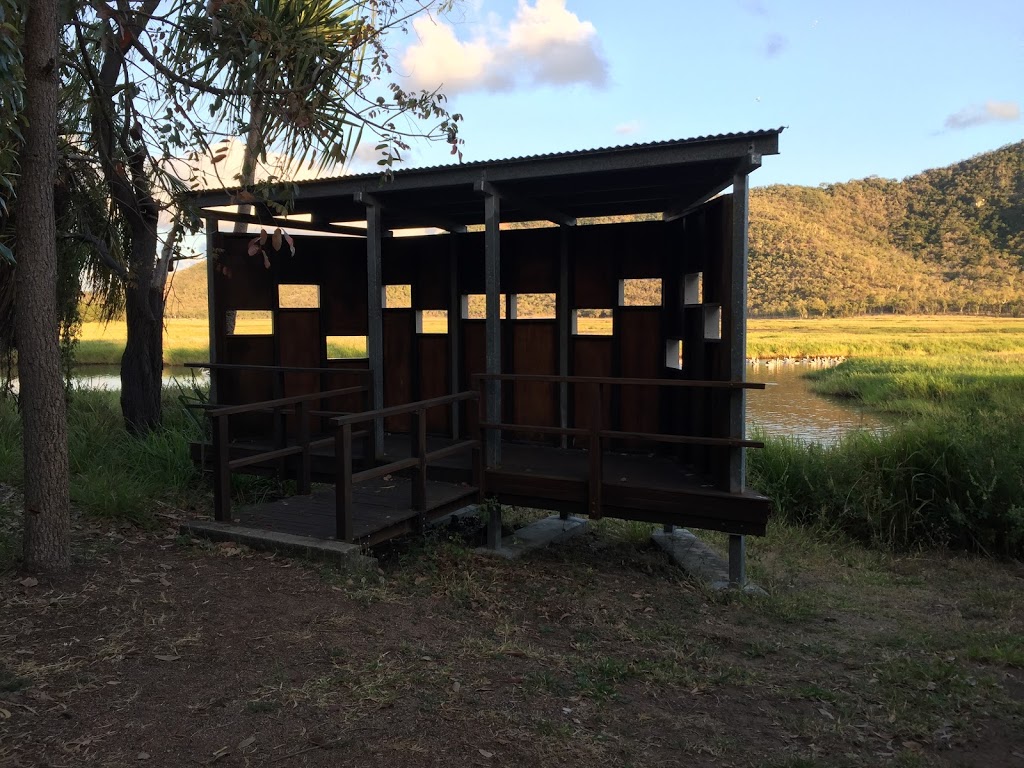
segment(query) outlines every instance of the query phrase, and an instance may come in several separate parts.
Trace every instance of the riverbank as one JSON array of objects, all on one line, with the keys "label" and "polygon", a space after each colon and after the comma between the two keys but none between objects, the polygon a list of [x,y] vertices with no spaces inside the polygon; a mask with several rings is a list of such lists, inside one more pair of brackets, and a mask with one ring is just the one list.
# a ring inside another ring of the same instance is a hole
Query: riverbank
[{"label": "riverbank", "polygon": [[891,415],[892,427],[880,433],[855,432],[828,446],[776,438],[767,440],[763,450],[749,452],[750,483],[773,499],[778,512],[792,523],[832,528],[870,545],[899,550],[938,547],[965,549],[1006,557],[1024,558],[1024,442],[1020,438],[1020,426],[1024,421],[1024,352],[978,352],[966,357],[954,354],[852,360],[839,367],[811,372],[812,388],[827,395],[851,399],[873,410]]},{"label": "riverbank", "polygon": [[[987,352],[1024,353],[1024,318],[1003,318],[951,315],[929,316],[886,316],[838,318],[748,320],[748,359],[767,366],[811,361],[820,364],[834,364],[851,357],[925,356]],[[208,360],[209,334],[206,319],[170,319],[166,321],[164,365],[177,365]],[[119,365],[126,338],[124,323],[84,323],[76,352],[77,365]],[[331,348],[332,355],[357,357],[365,354],[365,343],[355,336]],[[251,333],[260,328],[259,321],[239,320],[238,330]],[[590,318],[587,323],[594,326],[611,323],[609,319]],[[433,318],[426,318],[427,325],[444,322]]]}]

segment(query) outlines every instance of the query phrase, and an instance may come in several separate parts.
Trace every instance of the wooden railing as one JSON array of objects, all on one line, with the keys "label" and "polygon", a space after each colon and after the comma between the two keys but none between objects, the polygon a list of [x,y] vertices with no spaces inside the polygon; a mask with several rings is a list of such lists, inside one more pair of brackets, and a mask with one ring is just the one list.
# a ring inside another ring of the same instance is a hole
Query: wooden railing
[{"label": "wooden railing", "polygon": [[[301,455],[297,486],[300,493],[309,493],[311,484],[311,456],[314,449],[329,445],[335,440],[334,435],[313,440],[310,429],[310,417],[338,416],[341,412],[310,409],[310,403],[324,399],[367,392],[365,386],[349,387],[253,403],[209,408],[206,412],[212,423],[214,462],[214,508],[216,521],[231,522],[231,472],[244,467],[294,455]],[[289,415],[295,415],[297,432],[295,444],[287,445],[285,436],[275,442],[275,448],[231,460],[230,417],[235,415],[260,412],[273,414],[282,419]]]},{"label": "wooden railing", "polygon": [[502,431],[587,438],[588,466],[588,514],[594,518],[601,518],[602,502],[603,464],[602,446],[606,440],[631,440],[664,443],[726,447],[737,451],[746,448],[763,448],[763,442],[733,436],[721,437],[640,432],[606,429],[603,425],[604,386],[642,386],[699,389],[726,389],[730,390],[763,389],[766,384],[755,382],[710,381],[518,374],[478,374],[473,376],[474,383],[481,392],[481,414],[486,412],[486,388],[483,382],[530,382],[556,384],[571,384],[585,386],[590,390],[588,427],[533,425],[488,421],[481,415],[479,427],[481,444],[485,447],[491,439],[501,440]]},{"label": "wooden railing", "polygon": [[[334,437],[336,464],[336,536],[338,540],[351,541],[355,538],[353,491],[356,483],[407,470],[413,470],[411,489],[411,509],[424,513],[427,509],[427,467],[430,462],[464,451],[472,451],[473,485],[481,494],[483,481],[482,458],[479,438],[459,441],[432,451],[427,450],[427,425],[426,414],[428,410],[464,401],[477,400],[480,394],[474,390],[365,412],[337,417],[332,420],[336,428]],[[353,429],[354,425],[406,414],[412,415],[410,456],[358,472],[353,471],[352,439],[357,434]]]}]

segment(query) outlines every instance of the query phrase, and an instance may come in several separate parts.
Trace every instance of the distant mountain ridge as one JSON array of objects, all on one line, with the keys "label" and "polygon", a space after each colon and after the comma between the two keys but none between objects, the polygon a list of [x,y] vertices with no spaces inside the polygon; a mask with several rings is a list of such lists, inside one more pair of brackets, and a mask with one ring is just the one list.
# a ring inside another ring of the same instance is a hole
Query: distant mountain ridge
[{"label": "distant mountain ridge", "polygon": [[[750,212],[748,302],[752,316],[850,315],[881,312],[910,313],[973,312],[1024,315],[1024,141],[939,169],[929,170],[900,181],[872,178],[815,187],[780,185],[754,189],[751,193]],[[173,274],[166,314],[170,317],[206,317],[206,265],[198,265]],[[552,312],[554,307],[537,307],[536,312]]]},{"label": "distant mountain ridge", "polygon": [[982,312],[1024,315],[1024,141],[939,169],[929,170],[900,181],[872,178],[818,187],[774,186],[752,190],[750,206],[749,308],[753,315],[841,315],[887,312],[911,313]]}]

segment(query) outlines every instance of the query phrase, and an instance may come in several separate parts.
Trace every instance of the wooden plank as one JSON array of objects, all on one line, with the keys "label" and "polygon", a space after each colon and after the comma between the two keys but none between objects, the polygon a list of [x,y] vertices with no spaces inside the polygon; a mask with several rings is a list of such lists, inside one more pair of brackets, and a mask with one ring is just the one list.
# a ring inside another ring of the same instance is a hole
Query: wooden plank
[{"label": "wooden plank", "polygon": [[[524,374],[557,375],[559,366],[558,355],[558,325],[556,320],[509,320],[511,341],[512,370]],[[559,403],[559,388],[558,384],[530,381],[515,381],[511,389],[511,423],[541,426],[558,426],[560,422]],[[535,435],[520,433],[518,439],[543,440],[542,432]]]},{"label": "wooden plank", "polygon": [[[621,307],[616,310],[615,323],[615,343],[620,373],[623,379],[662,379],[664,365],[664,340],[661,325],[661,307]],[[659,393],[647,386],[623,385],[618,390],[618,428],[627,432],[657,432],[660,425],[660,416],[658,408]]]},{"label": "wooden plank", "polygon": [[353,522],[353,510],[352,433],[352,425],[346,424],[339,428],[336,444],[336,461],[337,465],[336,478],[335,511],[335,534],[338,540],[345,541],[352,541],[356,537]]},{"label": "wooden plank", "polygon": [[[613,369],[613,341],[611,337],[596,337],[577,336],[572,338],[573,362],[572,372],[574,377],[610,377]],[[583,384],[589,382],[572,381],[570,388],[570,401],[572,408],[570,426],[578,428],[587,428],[591,426],[592,413],[590,404]],[[611,387],[606,387],[603,392],[603,400],[601,414],[602,423],[611,425]],[[578,447],[586,447],[587,438],[576,438],[572,444]]]},{"label": "wooden plank", "polygon": [[[384,396],[383,407],[405,404],[417,399],[414,387],[415,366],[415,310],[407,308],[400,309],[384,309],[383,314],[383,370]],[[389,432],[409,432],[411,425],[409,414],[405,413],[389,417],[385,422],[385,430]]]},{"label": "wooden plank", "polygon": [[321,294],[321,302],[324,313],[324,334],[335,336],[364,336],[368,334],[368,323],[367,302],[368,294],[366,244],[361,241],[346,241],[337,245],[339,251],[335,257],[324,261]]},{"label": "wooden plank", "polygon": [[[449,383],[450,360],[449,355],[450,344],[448,335],[430,334],[416,334],[417,358],[419,362],[419,384],[418,399],[429,399],[446,395],[452,393]],[[427,429],[432,433],[451,433],[451,409],[435,408],[427,412]]]}]

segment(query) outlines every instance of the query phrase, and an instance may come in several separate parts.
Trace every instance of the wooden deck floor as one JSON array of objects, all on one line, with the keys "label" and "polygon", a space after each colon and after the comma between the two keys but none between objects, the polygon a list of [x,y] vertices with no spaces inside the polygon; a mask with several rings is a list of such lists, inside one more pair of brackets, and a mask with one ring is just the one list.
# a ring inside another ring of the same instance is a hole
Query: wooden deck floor
[{"label": "wooden deck floor", "polygon": [[[770,501],[749,491],[737,494],[716,490],[706,477],[667,457],[603,451],[600,509],[603,516],[718,530],[731,533],[763,535],[770,512]],[[485,470],[484,495],[505,504],[534,507],[584,515],[591,513],[588,450],[503,441],[500,464]],[[372,544],[415,529],[423,517],[436,517],[475,501],[476,493],[467,487],[472,475],[469,454],[461,453],[437,460],[428,467],[428,511],[422,515],[410,509],[411,493],[409,480],[400,476],[355,485],[355,540]],[[334,490],[320,490],[310,496],[298,496],[237,510],[234,516],[247,526],[330,539],[336,535]],[[332,445],[317,449],[313,464],[313,481],[332,484],[335,468]],[[386,462],[410,456],[409,436],[388,434],[384,444]],[[428,452],[450,445],[451,438],[428,437]],[[265,450],[271,446],[238,446],[239,451]]]},{"label": "wooden deck floor", "polygon": [[[475,501],[475,490],[460,484],[430,481],[427,486],[427,510],[421,513],[411,509],[411,483],[407,478],[394,477],[362,483],[356,486],[353,497],[354,503],[353,518],[356,542],[374,544],[405,532],[415,531],[422,518],[431,519]],[[333,489],[317,489],[310,495],[289,497],[269,502],[238,508],[233,515],[236,521],[245,526],[332,540],[336,534],[335,494]]]}]

